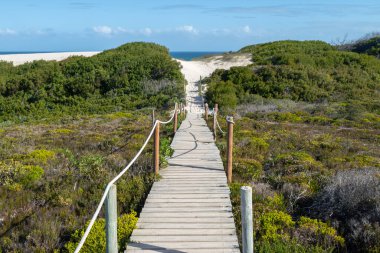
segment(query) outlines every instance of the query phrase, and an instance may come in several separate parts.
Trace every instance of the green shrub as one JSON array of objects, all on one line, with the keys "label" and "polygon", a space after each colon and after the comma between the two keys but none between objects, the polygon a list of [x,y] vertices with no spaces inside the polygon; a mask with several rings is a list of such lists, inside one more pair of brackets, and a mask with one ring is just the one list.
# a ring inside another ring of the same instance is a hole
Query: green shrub
[{"label": "green shrub", "polygon": [[310,116],[312,117],[307,117],[305,120],[306,123],[315,124],[324,125],[328,125],[332,123],[333,121],[333,120],[325,116]]},{"label": "green shrub", "polygon": [[39,150],[35,150],[31,152],[25,156],[25,159],[31,162],[38,164],[46,164],[47,162],[55,157],[55,152],[50,150],[41,149]]},{"label": "green shrub", "polygon": [[259,220],[260,226],[258,233],[258,235],[261,240],[276,241],[280,240],[285,241],[290,240],[291,236],[291,230],[294,230],[295,222],[293,221],[291,216],[281,211],[274,210],[263,214],[262,215]]},{"label": "green shrub", "polygon": [[296,172],[300,172],[309,170],[313,171],[314,170],[318,170],[322,165],[321,163],[316,161],[310,154],[303,151],[296,151],[298,152],[294,152],[283,154],[277,155],[274,159],[274,163],[277,168],[278,166],[279,172],[283,175],[287,175],[292,174]]},{"label": "green shrub", "polygon": [[251,182],[256,179],[258,179],[262,176],[263,172],[263,169],[261,163],[253,159],[238,159],[233,163],[233,167],[234,173],[238,177],[244,182]]},{"label": "green shrub", "polygon": [[24,165],[16,161],[12,161],[8,163],[0,162],[0,184],[6,186],[9,190],[19,191],[25,188],[30,187],[41,179],[44,174],[44,169],[39,166],[31,165]]},{"label": "green shrub", "polygon": [[322,247],[318,246],[311,246],[302,245],[296,242],[292,241],[291,242],[275,241],[275,242],[264,240],[265,241],[261,241],[255,242],[255,252],[262,253],[274,253],[272,252],[281,253],[291,253],[289,252],[296,253],[324,253],[331,252],[330,250],[326,251]]},{"label": "green shrub", "polygon": [[54,134],[54,133],[59,134],[67,135],[73,133],[74,133],[74,131],[70,129],[62,128],[58,128],[60,129],[51,130],[50,132]]},{"label": "green shrub", "polygon": [[[86,240],[86,241],[81,250],[81,252],[95,253],[97,252],[102,253],[106,251],[106,240],[105,223],[105,219],[102,218],[97,220],[94,224],[90,233]],[[136,225],[138,219],[135,212],[133,212],[129,214],[124,214],[119,217],[117,223],[118,229],[117,234],[118,238],[119,252],[124,252],[126,244]],[[84,233],[85,229],[80,229],[82,230],[77,230],[72,234],[69,242],[65,245],[65,249],[69,252],[74,252],[77,245],[82,237]],[[88,226],[89,222],[87,222],[85,226],[86,227]]]},{"label": "green shrub", "polygon": [[337,235],[337,231],[325,223],[316,219],[312,219],[307,217],[301,217],[297,224],[298,228],[297,229],[297,233],[299,237],[298,240],[303,244],[319,245],[325,248],[333,248],[337,246],[342,247],[345,241],[342,237]]},{"label": "green shrub", "polygon": [[160,162],[161,166],[166,167],[168,163],[167,160],[169,158],[173,155],[174,151],[171,147],[170,145],[171,143],[171,139],[169,138],[161,138],[160,141]]}]

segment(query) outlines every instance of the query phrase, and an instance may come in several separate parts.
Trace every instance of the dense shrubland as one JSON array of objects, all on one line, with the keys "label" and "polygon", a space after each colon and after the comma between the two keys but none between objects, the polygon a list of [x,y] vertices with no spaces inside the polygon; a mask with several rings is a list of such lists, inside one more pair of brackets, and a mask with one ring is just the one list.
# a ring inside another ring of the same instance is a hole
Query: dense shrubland
[{"label": "dense shrubland", "polygon": [[[39,61],[15,67],[7,63],[0,63],[0,247],[0,252],[72,252],[79,241],[86,224],[93,214],[107,183],[131,160],[143,143],[151,128],[151,106],[157,108],[157,117],[164,119],[169,118],[168,109],[173,108],[174,102],[183,99],[183,89],[184,81],[177,63],[171,59],[166,48],[157,45],[144,43],[131,43],[90,58],[74,57],[61,62],[49,62]],[[152,144],[149,144],[130,171],[118,181],[119,244],[122,251],[136,223],[138,214],[155,177],[152,172]],[[105,242],[103,212],[84,246],[84,252],[104,252]],[[170,125],[162,128],[161,154],[160,161],[165,165],[165,158],[171,151],[169,146],[172,130]]]},{"label": "dense shrubland", "polygon": [[[208,80],[209,86],[206,96],[210,105],[218,102],[222,113],[235,115],[234,182],[230,187],[236,224],[240,227],[240,204],[239,187],[244,184],[253,186],[255,245],[257,252],[380,252],[380,130],[380,92],[380,62],[376,57],[349,52],[343,52],[323,42],[308,42],[282,41],[243,48],[241,52],[252,52],[254,65],[246,67],[237,67],[230,70],[216,70]],[[220,136],[218,144],[225,158],[226,141]],[[220,117],[221,127],[226,128],[225,120]]]},{"label": "dense shrubland", "polygon": [[357,53],[367,54],[370,55],[380,58],[380,33],[370,33],[359,39],[359,40],[347,43],[344,42],[337,46],[340,50],[356,52]]},{"label": "dense shrubland", "polygon": [[19,66],[13,67],[11,63],[0,62],[0,120],[15,120],[24,121],[30,119],[39,119],[53,115],[61,116],[63,115],[103,113],[131,109],[141,108],[153,105],[158,108],[167,105],[170,100],[183,98],[183,91],[184,79],[180,72],[179,63],[171,59],[167,49],[158,45],[146,43],[129,43],[115,49],[106,51],[90,58],[82,57],[73,57],[61,62],[55,62],[37,61]]}]

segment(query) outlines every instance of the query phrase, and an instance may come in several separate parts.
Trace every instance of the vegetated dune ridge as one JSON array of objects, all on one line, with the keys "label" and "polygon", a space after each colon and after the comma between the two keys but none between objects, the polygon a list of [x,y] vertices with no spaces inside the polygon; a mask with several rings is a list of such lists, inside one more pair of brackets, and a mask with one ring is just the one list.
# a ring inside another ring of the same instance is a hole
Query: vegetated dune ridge
[{"label": "vegetated dune ridge", "polygon": [[0,55],[0,61],[13,62],[13,65],[16,66],[29,62],[32,62],[37,60],[56,61],[61,61],[66,59],[72,56],[80,56],[91,57],[101,52],[60,52],[58,53],[38,53],[22,54],[18,54]]}]

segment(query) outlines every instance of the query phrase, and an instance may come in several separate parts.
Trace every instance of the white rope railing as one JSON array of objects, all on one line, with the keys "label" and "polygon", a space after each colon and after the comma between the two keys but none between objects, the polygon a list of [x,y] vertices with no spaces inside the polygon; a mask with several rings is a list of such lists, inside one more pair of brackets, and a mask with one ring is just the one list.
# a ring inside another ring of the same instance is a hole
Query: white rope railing
[{"label": "white rope railing", "polygon": [[174,113],[177,109],[177,104],[175,104],[175,108],[172,112],[172,115],[173,114],[169,120],[164,122],[165,121],[156,120],[154,125],[153,125],[152,129],[143,145],[135,156],[125,168],[114,178],[108,183],[100,201],[94,214],[91,219],[89,224],[86,229],[86,230],[74,252],[75,253],[79,253],[79,252],[83,246],[91,230],[99,214],[111,187],[115,182],[119,180],[121,176],[123,176],[134,163],[141,154],[142,152],[145,148],[153,134],[156,128],[158,123],[163,124],[167,124],[171,122],[173,120],[175,113]]},{"label": "white rope railing", "polygon": [[219,124],[217,117],[216,120],[216,124],[219,130],[222,134],[226,134],[225,133],[221,128]]}]

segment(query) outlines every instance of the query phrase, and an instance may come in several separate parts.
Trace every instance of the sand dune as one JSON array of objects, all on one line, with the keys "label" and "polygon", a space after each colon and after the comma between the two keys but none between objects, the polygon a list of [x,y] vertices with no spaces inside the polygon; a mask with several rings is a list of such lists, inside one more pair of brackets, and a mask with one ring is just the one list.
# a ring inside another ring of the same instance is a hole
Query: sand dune
[{"label": "sand dune", "polygon": [[101,52],[63,52],[61,53],[44,53],[22,54],[16,54],[4,55],[0,55],[0,61],[12,62],[15,66],[23,64],[27,62],[31,62],[36,60],[40,60],[53,61],[51,60],[60,61],[66,59],[71,56],[82,56],[89,57],[97,54]]},{"label": "sand dune", "polygon": [[219,56],[214,56],[206,58],[201,60],[191,61],[177,60],[182,66],[181,71],[185,78],[188,82],[186,89],[187,98],[187,110],[194,113],[203,113],[203,102],[201,97],[199,97],[198,91],[198,87],[197,83],[200,79],[208,76],[213,73],[217,69],[228,69],[234,66],[245,66],[251,64],[251,54],[235,54],[237,55]]}]

